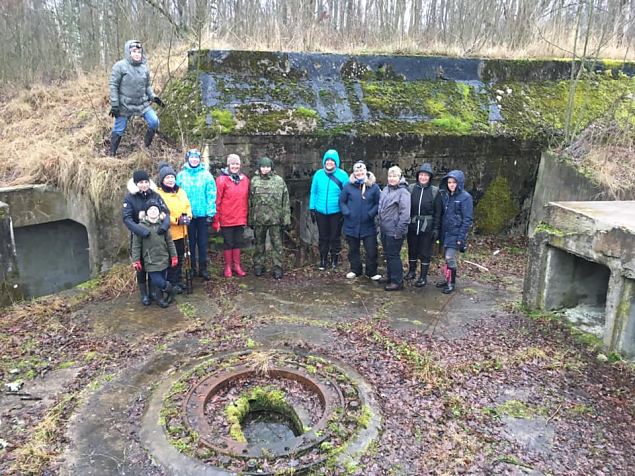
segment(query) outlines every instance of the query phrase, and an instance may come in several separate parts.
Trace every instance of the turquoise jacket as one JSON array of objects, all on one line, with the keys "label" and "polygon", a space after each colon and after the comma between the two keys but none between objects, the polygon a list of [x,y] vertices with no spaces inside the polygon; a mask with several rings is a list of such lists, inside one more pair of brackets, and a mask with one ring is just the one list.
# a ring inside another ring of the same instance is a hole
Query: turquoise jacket
[{"label": "turquoise jacket", "polygon": [[176,181],[177,185],[185,191],[190,202],[192,211],[193,218],[202,217],[213,217],[216,213],[216,195],[217,191],[215,181],[206,164],[201,162],[197,167],[193,168],[186,162],[177,176]]},{"label": "turquoise jacket", "polygon": [[[335,181],[331,179],[324,168],[315,172],[312,180],[309,204],[309,209],[327,215],[340,212],[339,198],[341,190]],[[347,183],[349,178],[347,173],[343,170],[339,168],[340,164],[339,154],[336,150],[330,149],[323,155],[323,166],[328,158],[334,160],[336,167],[332,174],[341,182],[342,187]]]}]

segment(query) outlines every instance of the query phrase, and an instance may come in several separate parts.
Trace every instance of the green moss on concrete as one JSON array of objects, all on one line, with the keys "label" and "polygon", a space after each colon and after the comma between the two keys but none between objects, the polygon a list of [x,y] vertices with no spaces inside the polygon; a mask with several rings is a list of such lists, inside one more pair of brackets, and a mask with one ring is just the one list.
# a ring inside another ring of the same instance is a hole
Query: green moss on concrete
[{"label": "green moss on concrete", "polygon": [[229,134],[233,132],[236,127],[236,122],[233,115],[231,111],[227,110],[213,109],[210,114],[212,121],[211,127],[218,127],[220,134]]},{"label": "green moss on concrete", "polygon": [[480,232],[488,234],[499,233],[504,230],[517,215],[519,211],[511,195],[511,190],[507,181],[504,177],[498,176],[492,181],[479,202],[475,210],[475,221],[477,228]]},{"label": "green moss on concrete", "polygon": [[237,132],[244,134],[287,134],[312,133],[320,126],[322,122],[317,112],[307,108],[289,109],[279,109],[267,104],[251,104],[239,106],[236,115],[237,125]]},{"label": "green moss on concrete", "polygon": [[543,222],[541,222],[535,229],[534,233],[538,233],[542,232],[546,233],[560,237],[564,237],[565,236],[565,232],[564,231]]}]

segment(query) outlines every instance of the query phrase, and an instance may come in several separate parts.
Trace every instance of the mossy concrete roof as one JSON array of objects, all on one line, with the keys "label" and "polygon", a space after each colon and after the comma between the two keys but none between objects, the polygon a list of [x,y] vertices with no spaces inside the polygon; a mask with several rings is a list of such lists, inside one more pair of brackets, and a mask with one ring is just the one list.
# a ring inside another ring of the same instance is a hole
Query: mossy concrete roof
[{"label": "mossy concrete roof", "polygon": [[[222,134],[248,135],[289,134],[328,136],[344,134],[387,136],[401,134],[430,135],[488,135],[543,139],[562,133],[571,85],[572,62],[557,60],[500,60],[413,56],[356,55],[215,50],[197,50],[189,52],[189,72],[183,78],[169,82],[164,94],[170,105],[162,114],[162,130],[169,135],[191,139],[210,139]],[[625,98],[635,94],[635,65],[631,63],[597,62],[586,67],[593,70],[577,83],[572,104],[574,129],[580,130]]]}]

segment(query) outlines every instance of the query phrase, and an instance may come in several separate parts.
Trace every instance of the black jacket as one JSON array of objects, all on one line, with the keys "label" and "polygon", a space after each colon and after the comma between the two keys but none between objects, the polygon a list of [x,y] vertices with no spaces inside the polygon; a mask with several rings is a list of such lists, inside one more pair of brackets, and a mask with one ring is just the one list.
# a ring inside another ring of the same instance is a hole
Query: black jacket
[{"label": "black jacket", "polygon": [[424,187],[417,182],[411,188],[411,208],[410,213],[411,221],[409,227],[409,231],[417,235],[426,232],[439,231],[441,223],[441,218],[443,207],[442,199],[437,187],[430,184]]},{"label": "black jacket", "polygon": [[152,199],[156,201],[160,204],[161,210],[165,215],[160,228],[163,232],[167,232],[170,226],[169,210],[161,197],[156,191],[156,185],[152,182],[149,190],[142,193],[131,178],[127,184],[128,192],[124,199],[122,211],[123,221],[126,226],[132,233],[141,237],[147,237],[150,232],[145,226],[139,224],[140,216],[140,212],[145,212],[148,201]]}]

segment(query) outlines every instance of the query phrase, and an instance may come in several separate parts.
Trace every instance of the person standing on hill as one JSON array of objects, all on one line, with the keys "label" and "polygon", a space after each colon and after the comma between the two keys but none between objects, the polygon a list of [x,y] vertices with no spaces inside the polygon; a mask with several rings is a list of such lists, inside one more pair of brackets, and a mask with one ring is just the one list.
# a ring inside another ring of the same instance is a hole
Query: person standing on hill
[{"label": "person standing on hill", "polygon": [[165,105],[161,99],[154,94],[151,84],[149,70],[147,66],[147,59],[141,42],[134,40],[130,40],[125,43],[124,50],[124,58],[113,65],[109,85],[110,114],[114,119],[114,125],[111,137],[110,155],[115,156],[130,117],[142,115],[148,126],[144,139],[145,146],[149,147],[159,126],[159,120],[157,115],[150,105],[152,101],[162,107]]},{"label": "person standing on hill", "polygon": [[[312,179],[309,206],[312,221],[317,223],[319,239],[320,265],[319,270],[325,270],[329,264],[333,268],[338,267],[341,248],[341,237],[343,218],[340,208],[339,198],[344,185],[348,180],[348,174],[340,168],[340,157],[336,150],[330,149],[323,156],[323,168],[315,172]],[[330,251],[330,263],[326,262]]]},{"label": "person standing on hill", "polygon": [[349,279],[354,279],[362,274],[362,265],[360,253],[360,246],[362,242],[365,250],[365,275],[375,282],[382,277],[377,273],[377,231],[375,223],[375,218],[378,212],[380,190],[373,173],[368,171],[364,162],[358,161],[353,166],[353,172],[350,176],[340,196],[340,206],[344,219],[343,226],[348,246],[348,257],[350,265],[350,272],[345,276]]},{"label": "person standing on hill", "polygon": [[241,249],[242,239],[248,215],[249,181],[248,177],[241,172],[241,160],[237,154],[230,154],[227,158],[227,167],[221,170],[221,174],[216,179],[217,192],[216,205],[218,211],[214,225],[214,229],[221,232],[224,240],[224,257],[225,261],[224,276],[231,277],[234,273],[241,277],[246,275],[241,266]]},{"label": "person standing on hill", "polygon": [[172,167],[166,162],[160,162],[159,167],[159,187],[158,192],[168,207],[170,216],[170,232],[175,246],[178,259],[177,266],[168,268],[167,279],[173,285],[177,294],[181,294],[184,287],[182,281],[182,269],[185,251],[185,243],[187,227],[190,223],[192,218],[192,212],[190,203],[186,193],[176,183],[176,174]]},{"label": "person standing on hill", "polygon": [[[158,234],[164,234],[169,230],[170,224],[169,210],[160,196],[156,191],[156,186],[146,171],[142,170],[136,170],[127,184],[127,188],[128,192],[125,197],[122,208],[122,214],[123,222],[130,232],[130,252],[132,248],[133,237],[137,236],[141,238],[147,238],[151,231],[140,223],[140,216],[146,212],[147,204],[150,200],[154,200],[159,204],[160,210],[163,214],[161,221],[161,225],[158,230]],[[144,263],[142,258],[141,263],[141,270],[135,267],[137,282],[139,287],[142,305],[148,306],[151,302],[147,285],[147,274],[144,267]]]},{"label": "person standing on hill", "polygon": [[260,276],[265,272],[266,250],[265,245],[268,232],[271,245],[272,273],[274,279],[281,279],[283,275],[282,260],[283,255],[282,228],[290,226],[290,209],[288,189],[282,177],[272,171],[273,163],[269,157],[264,157],[259,160],[259,168],[252,180],[250,187],[248,224],[254,229],[255,247],[253,258],[255,276]]},{"label": "person standing on hill", "polygon": [[447,294],[452,293],[455,289],[458,263],[456,257],[458,251],[465,251],[467,235],[473,221],[473,200],[471,194],[464,190],[465,177],[461,170],[452,170],[442,179],[439,187],[442,199],[443,209],[441,232],[441,242],[443,246],[446,263],[444,267],[445,280],[438,281],[436,286],[443,288],[442,293]]},{"label": "person standing on hill", "polygon": [[208,228],[216,214],[216,186],[213,176],[209,171],[207,163],[202,163],[200,150],[194,148],[187,151],[185,155],[185,162],[177,176],[176,184],[185,191],[191,206],[192,218],[188,228],[188,235],[192,266],[198,261],[198,276],[207,281],[211,280],[207,268],[207,252],[209,232]]},{"label": "person standing on hill", "polygon": [[421,260],[421,269],[419,277],[415,283],[415,287],[424,287],[427,283],[427,277],[431,261],[433,243],[438,239],[439,234],[442,206],[441,197],[438,192],[438,187],[432,185],[433,170],[431,164],[425,162],[418,170],[416,183],[410,187],[411,199],[410,222],[407,239],[408,247],[409,270],[405,277],[406,280],[414,279],[416,275],[417,262]]}]

